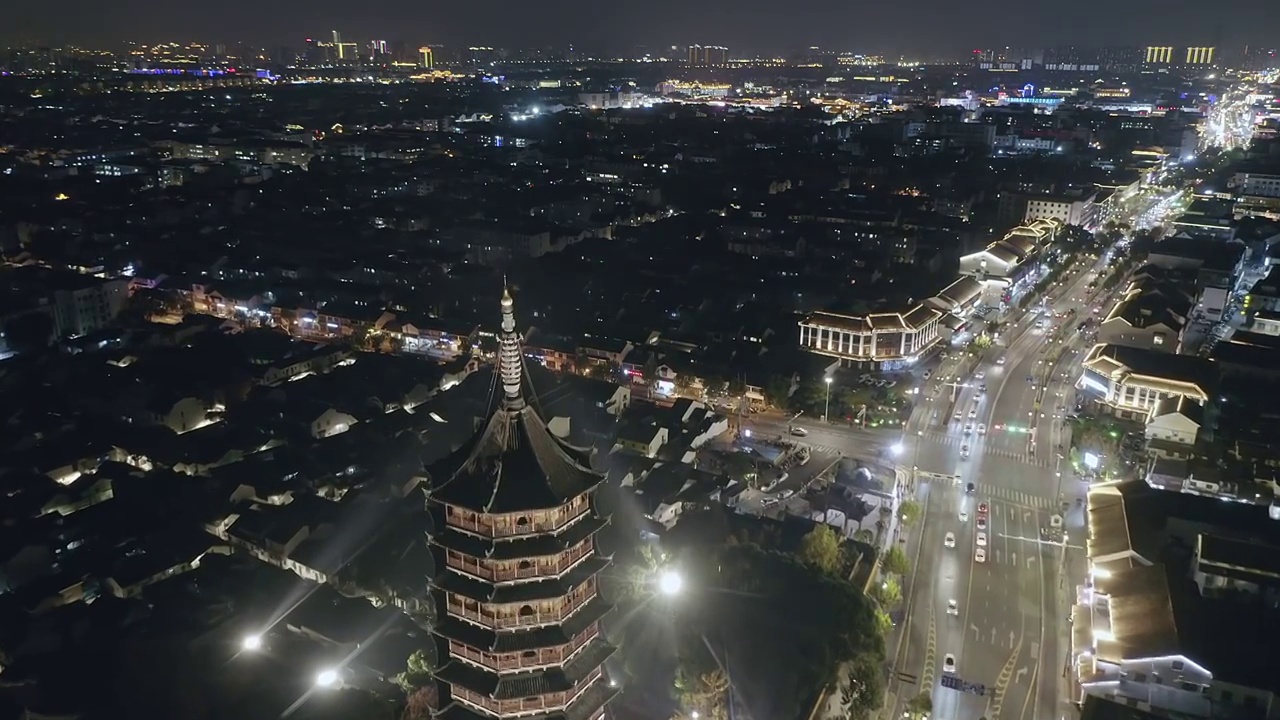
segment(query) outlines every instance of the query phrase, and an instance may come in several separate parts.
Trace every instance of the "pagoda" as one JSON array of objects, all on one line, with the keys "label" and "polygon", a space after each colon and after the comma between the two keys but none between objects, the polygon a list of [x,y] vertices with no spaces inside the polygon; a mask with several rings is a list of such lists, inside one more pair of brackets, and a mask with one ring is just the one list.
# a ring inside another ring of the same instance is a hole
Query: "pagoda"
[{"label": "pagoda", "polygon": [[436,675],[441,691],[440,720],[473,720],[514,717],[554,720],[599,720],[617,691],[603,665],[615,650],[602,635],[601,620],[612,608],[600,594],[599,574],[611,561],[598,550],[595,536],[609,521],[595,509],[594,494],[604,477],[590,469],[589,451],[568,445],[553,435],[529,401],[536,397],[528,387],[510,293],[504,289],[497,379],[502,393],[490,417],[464,446],[432,468],[429,500],[443,521],[433,540],[444,563],[434,583],[442,611],[434,630],[447,652]]}]

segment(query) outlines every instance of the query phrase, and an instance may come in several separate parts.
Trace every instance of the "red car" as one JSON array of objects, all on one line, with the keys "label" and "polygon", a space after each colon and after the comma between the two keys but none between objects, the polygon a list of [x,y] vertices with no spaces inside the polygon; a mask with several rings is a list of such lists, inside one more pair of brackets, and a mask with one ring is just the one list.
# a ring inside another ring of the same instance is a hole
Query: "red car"
[{"label": "red car", "polygon": [[989,507],[986,501],[979,503],[977,511],[980,516],[984,516],[988,513]]}]

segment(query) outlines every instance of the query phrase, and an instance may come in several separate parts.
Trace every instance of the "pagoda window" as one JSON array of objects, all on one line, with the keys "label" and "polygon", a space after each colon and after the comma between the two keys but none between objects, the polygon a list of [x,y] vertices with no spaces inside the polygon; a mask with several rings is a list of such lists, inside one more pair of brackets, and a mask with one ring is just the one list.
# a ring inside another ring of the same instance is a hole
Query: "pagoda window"
[{"label": "pagoda window", "polygon": [[521,560],[519,563],[518,568],[522,570],[528,569],[532,567],[532,563],[528,560]]},{"label": "pagoda window", "polygon": [[520,617],[526,617],[534,615],[535,611],[533,607],[529,605],[525,605],[520,608],[519,613]]},{"label": "pagoda window", "polygon": [[529,525],[529,518],[526,516],[519,516],[516,522],[518,527],[523,527]]},{"label": "pagoda window", "polygon": [[522,653],[522,658],[527,659],[536,659],[539,654],[535,651],[531,650],[527,650]]}]

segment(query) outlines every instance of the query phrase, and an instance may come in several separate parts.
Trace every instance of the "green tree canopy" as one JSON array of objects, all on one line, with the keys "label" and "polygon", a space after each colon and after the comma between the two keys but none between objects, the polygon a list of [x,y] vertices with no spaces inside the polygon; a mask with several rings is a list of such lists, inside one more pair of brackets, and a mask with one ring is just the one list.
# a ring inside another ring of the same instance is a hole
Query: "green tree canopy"
[{"label": "green tree canopy", "polygon": [[891,573],[901,576],[906,575],[910,570],[910,561],[902,547],[894,546],[884,553],[882,560],[882,566],[885,571]]},{"label": "green tree canopy", "polygon": [[800,561],[817,569],[829,575],[835,575],[839,573],[842,566],[842,553],[840,539],[831,526],[824,524],[819,524],[806,534],[802,540],[797,556]]},{"label": "green tree canopy", "polygon": [[910,500],[906,500],[900,506],[899,511],[903,521],[906,526],[912,526],[919,520],[922,512],[921,506],[917,502]]},{"label": "green tree canopy", "polygon": [[901,602],[903,598],[901,586],[898,580],[894,577],[887,577],[874,590],[876,598],[882,608],[887,609],[897,606]]}]

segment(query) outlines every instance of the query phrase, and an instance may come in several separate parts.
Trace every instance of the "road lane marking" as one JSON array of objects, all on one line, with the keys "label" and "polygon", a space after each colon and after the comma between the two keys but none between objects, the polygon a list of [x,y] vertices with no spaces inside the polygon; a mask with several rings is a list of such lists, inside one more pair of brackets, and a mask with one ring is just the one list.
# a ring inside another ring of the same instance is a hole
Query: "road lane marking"
[{"label": "road lane marking", "polygon": [[1006,692],[1013,675],[1013,670],[1016,665],[1021,649],[1021,643],[1017,644],[1001,670],[995,684],[995,693],[991,704],[990,719],[999,720],[1001,713]]},{"label": "road lane marking", "polygon": [[934,676],[934,669],[936,654],[936,609],[931,609],[929,616],[929,622],[926,649],[925,663],[923,671],[921,675],[921,688],[932,688]]},{"label": "road lane marking", "polygon": [[1013,630],[1010,630],[1009,637],[1009,649],[1013,649],[1015,645],[1015,634]]}]

